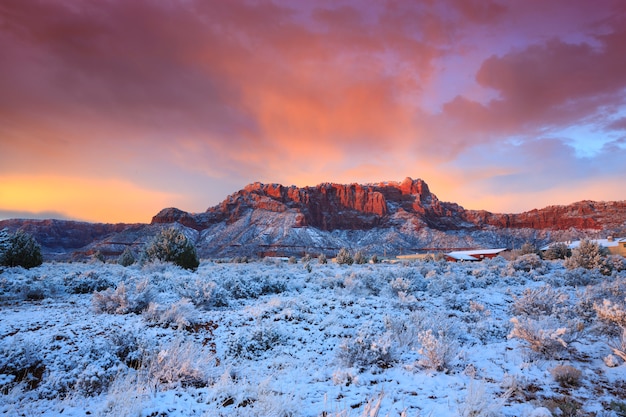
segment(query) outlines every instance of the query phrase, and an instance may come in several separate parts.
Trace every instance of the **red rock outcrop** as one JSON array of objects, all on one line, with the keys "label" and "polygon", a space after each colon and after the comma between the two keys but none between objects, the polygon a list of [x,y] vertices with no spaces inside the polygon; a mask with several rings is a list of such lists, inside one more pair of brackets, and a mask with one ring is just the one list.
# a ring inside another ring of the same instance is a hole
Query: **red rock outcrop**
[{"label": "red rock outcrop", "polygon": [[232,223],[253,210],[261,210],[278,213],[290,210],[296,212],[294,227],[310,226],[327,231],[339,229],[355,230],[389,226],[393,224],[392,215],[402,212],[402,216],[397,215],[396,220],[408,216],[414,219],[413,223],[438,230],[479,229],[489,226],[500,228],[516,229],[527,228],[536,229],[567,230],[571,228],[600,230],[607,227],[617,227],[623,224],[626,211],[626,202],[599,202],[583,201],[566,206],[552,206],[517,214],[499,214],[475,210],[466,210],[457,204],[440,202],[422,179],[405,178],[402,182],[385,182],[374,184],[347,184],[325,183],[312,187],[283,186],[279,184],[254,183],[227,197],[223,202],[201,214],[190,214],[180,210],[171,208],[163,210],[153,218],[153,224],[178,222],[199,231],[221,221]]}]

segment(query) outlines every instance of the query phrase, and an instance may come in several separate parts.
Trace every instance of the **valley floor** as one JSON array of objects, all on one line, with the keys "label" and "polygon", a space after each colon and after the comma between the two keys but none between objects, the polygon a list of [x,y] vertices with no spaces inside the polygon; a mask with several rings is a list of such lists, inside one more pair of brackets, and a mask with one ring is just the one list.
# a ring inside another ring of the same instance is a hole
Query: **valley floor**
[{"label": "valley floor", "polygon": [[100,263],[48,263],[29,270],[10,268],[0,272],[0,416],[369,416],[523,416],[626,416],[626,375],[623,357],[626,341],[619,327],[626,324],[626,270],[606,276],[594,270],[566,270],[560,261],[523,260],[511,261],[500,258],[472,264],[420,261],[395,264],[336,265],[319,263],[316,259],[295,264],[270,259],[249,263],[218,263],[206,260],[193,273],[164,263],[125,267]]}]

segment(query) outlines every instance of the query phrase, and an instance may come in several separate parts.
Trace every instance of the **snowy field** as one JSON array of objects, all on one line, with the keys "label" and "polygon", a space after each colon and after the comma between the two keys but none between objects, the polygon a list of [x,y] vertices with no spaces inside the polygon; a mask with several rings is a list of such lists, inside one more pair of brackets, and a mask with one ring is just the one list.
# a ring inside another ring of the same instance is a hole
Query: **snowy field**
[{"label": "snowy field", "polygon": [[626,342],[620,328],[626,325],[626,270],[606,276],[594,270],[566,270],[561,261],[542,261],[532,255],[511,262],[500,258],[472,264],[421,261],[399,264],[340,265],[298,261],[297,265],[272,259],[248,263],[218,263],[203,261],[195,273],[166,264],[127,267],[100,263],[46,263],[34,269],[6,268],[0,273],[0,416],[417,416],[626,416],[626,366],[623,358]]}]

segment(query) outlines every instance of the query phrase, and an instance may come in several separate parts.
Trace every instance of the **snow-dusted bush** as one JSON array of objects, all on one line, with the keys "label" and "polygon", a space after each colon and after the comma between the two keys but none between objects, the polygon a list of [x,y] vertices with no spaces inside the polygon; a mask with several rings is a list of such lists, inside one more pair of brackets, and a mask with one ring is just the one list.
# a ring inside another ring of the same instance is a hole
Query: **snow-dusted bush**
[{"label": "snow-dusted bush", "polygon": [[92,297],[92,307],[96,313],[122,314],[135,313],[139,313],[146,309],[154,297],[153,291],[147,280],[143,280],[128,288],[124,282],[120,282],[114,291],[108,287],[106,290],[94,293]]},{"label": "snow-dusted bush", "polygon": [[582,377],[582,372],[578,369],[570,365],[558,365],[549,371],[550,372],[555,381],[563,388],[569,388],[576,387],[580,386]]},{"label": "snow-dusted bush", "polygon": [[18,231],[14,234],[10,234],[3,230],[0,240],[0,265],[12,267],[20,266],[28,269],[34,267],[41,265],[44,261],[41,253],[41,247],[31,235],[22,231]]},{"label": "snow-dusted bush", "polygon": [[117,260],[117,263],[125,267],[129,266],[135,263],[135,257],[132,252],[130,248],[127,247],[120,255]]},{"label": "snow-dusted bush", "polygon": [[387,282],[384,281],[384,277],[374,271],[368,270],[363,271],[359,270],[358,271],[352,272],[344,278],[343,286],[350,292],[354,294],[365,294],[378,295],[381,291],[381,290],[387,286]]},{"label": "snow-dusted bush", "polygon": [[188,328],[197,322],[197,312],[193,304],[188,299],[184,298],[168,306],[161,306],[153,302],[149,303],[147,309],[143,312],[143,316],[146,321],[152,324],[164,327],[174,327],[180,329],[184,329]]},{"label": "snow-dusted bush", "polygon": [[562,326],[554,319],[549,317],[537,319],[526,317],[515,317],[510,320],[513,325],[513,328],[507,338],[517,338],[526,342],[531,350],[549,359],[560,359],[567,352],[569,345],[575,338],[577,330]]},{"label": "snow-dusted bush", "polygon": [[222,287],[218,286],[215,282],[204,279],[196,279],[192,281],[184,280],[175,288],[181,297],[189,299],[195,306],[202,308],[221,307],[226,306],[229,304],[227,292]]},{"label": "snow-dusted bush", "polygon": [[535,253],[528,253],[520,256],[511,261],[511,265],[515,271],[520,271],[529,272],[532,270],[537,270],[542,273],[544,269],[544,264],[540,257]]},{"label": "snow-dusted bush", "polygon": [[211,370],[215,368],[215,358],[209,348],[191,340],[177,339],[172,342],[151,355],[145,358],[141,371],[146,371],[148,378],[156,384],[164,388],[170,388],[178,386],[187,387],[187,386],[200,387],[206,386],[212,376]]},{"label": "snow-dusted bush", "polygon": [[613,302],[605,298],[601,304],[598,303],[594,304],[594,308],[599,319],[626,329],[626,303],[625,305],[626,300],[622,303]]},{"label": "snow-dusted bush", "polygon": [[526,288],[521,297],[515,297],[511,309],[514,315],[523,315],[535,317],[548,316],[555,314],[559,315],[568,312],[570,305],[570,298],[568,294],[554,289],[551,286],[547,285],[537,288]]},{"label": "snow-dusted bush", "polygon": [[123,363],[130,368],[137,369],[141,366],[144,355],[144,346],[140,339],[135,332],[116,329],[112,329],[107,335],[112,347],[111,352]]},{"label": "snow-dusted bush", "polygon": [[286,284],[282,280],[271,277],[267,275],[246,276],[231,274],[222,277],[222,279],[219,283],[225,292],[230,293],[230,297],[237,299],[255,299],[262,295],[283,293],[286,289]]},{"label": "snow-dusted bush", "polygon": [[611,270],[617,272],[626,271],[626,258],[620,255],[613,254],[607,256],[607,262],[609,265]]},{"label": "snow-dusted bush", "polygon": [[19,384],[24,384],[25,388],[31,390],[36,388],[41,381],[46,368],[40,353],[40,348],[35,345],[31,342],[24,340],[16,340],[9,342],[3,342],[0,346],[0,394],[6,395],[10,389]]},{"label": "snow-dusted bush", "polygon": [[319,264],[327,264],[327,259],[326,255],[322,253],[322,254],[319,255],[317,259]]},{"label": "snow-dusted bush", "polygon": [[293,393],[285,393],[270,384],[273,379],[266,379],[258,383],[251,381],[236,371],[229,368],[213,383],[207,391],[207,402],[217,404],[217,412],[211,415],[231,415],[251,417],[288,417],[300,415],[299,403],[295,399]]},{"label": "snow-dusted bush", "polygon": [[354,256],[354,258],[353,260],[355,264],[365,264],[369,261],[366,255],[361,251],[357,251]]},{"label": "snow-dusted bush", "polygon": [[260,324],[251,329],[249,328],[241,328],[239,332],[228,340],[228,350],[229,354],[240,358],[251,359],[257,359],[275,347],[284,343],[286,337],[274,327]]},{"label": "snow-dusted bush", "polygon": [[613,341],[609,342],[609,346],[612,350],[614,354],[621,358],[624,361],[626,361],[626,327],[621,328],[621,334],[614,339]]},{"label": "snow-dusted bush", "polygon": [[383,332],[377,331],[370,324],[366,324],[358,331],[356,335],[343,341],[340,345],[337,355],[339,361],[345,366],[352,367],[356,367],[362,370],[366,369],[372,366],[376,366],[380,368],[390,368],[396,360],[394,354],[390,332]]},{"label": "snow-dusted bush", "polygon": [[199,265],[199,262],[195,247],[191,241],[180,231],[174,228],[169,228],[161,231],[147,246],[144,251],[144,259],[149,262],[155,260],[167,262],[171,262],[185,269],[196,270]]},{"label": "snow-dusted bush", "polygon": [[445,371],[450,366],[451,362],[456,356],[458,349],[456,341],[448,334],[441,330],[434,334],[432,330],[428,329],[419,333],[417,337],[420,345],[418,352],[422,357],[418,360],[418,365],[432,370],[441,371]]},{"label": "snow-dusted bush", "polygon": [[563,273],[565,284],[572,286],[584,287],[592,284],[596,282],[602,281],[606,279],[599,270],[595,269],[588,269],[579,267],[572,269],[568,269]]},{"label": "snow-dusted bush", "polygon": [[102,291],[113,286],[113,284],[110,280],[94,270],[69,275],[64,278],[64,282],[67,292],[74,294],[89,294],[95,291]]},{"label": "snow-dusted bush", "polygon": [[604,275],[610,275],[611,271],[611,266],[606,259],[607,251],[596,242],[588,240],[581,240],[578,247],[577,247],[572,250],[572,255],[564,261],[565,267],[569,269],[581,268],[590,269],[597,269]]},{"label": "snow-dusted bush", "polygon": [[484,383],[479,383],[473,380],[471,380],[467,387],[467,394],[463,401],[459,403],[458,411],[459,417],[498,417],[502,415],[502,409],[512,392],[509,389],[496,398],[492,398],[486,391]]},{"label": "snow-dusted bush", "polygon": [[349,251],[345,248],[341,248],[338,253],[335,259],[336,263],[340,265],[351,265],[355,262],[352,256]]},{"label": "snow-dusted bush", "polygon": [[549,246],[549,247],[543,254],[543,258],[547,260],[565,259],[571,255],[571,251],[566,243],[558,242],[560,243],[555,243]]}]

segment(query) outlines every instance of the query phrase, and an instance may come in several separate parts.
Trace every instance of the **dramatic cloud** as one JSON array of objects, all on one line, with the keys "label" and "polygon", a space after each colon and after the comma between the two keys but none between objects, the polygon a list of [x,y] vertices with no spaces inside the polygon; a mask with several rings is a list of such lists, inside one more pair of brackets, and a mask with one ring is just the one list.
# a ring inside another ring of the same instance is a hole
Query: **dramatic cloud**
[{"label": "dramatic cloud", "polygon": [[[607,189],[613,178],[624,173],[620,163],[610,169],[605,163],[625,155],[626,81],[626,6],[620,0],[580,1],[378,1],[297,1],[87,0],[79,2],[6,0],[0,6],[0,166],[0,211],[55,211],[83,219],[105,221],[148,221],[159,208],[176,205],[185,210],[201,211],[252,181],[307,185],[328,181],[348,182],[398,180],[408,176],[424,178],[440,198],[490,210],[522,211],[542,204],[547,196],[564,203],[589,198],[626,199],[625,188]],[[68,198],[56,198],[35,185],[48,179]],[[99,186],[98,206],[111,199],[108,210],[96,210],[90,190]],[[112,184],[125,190],[122,196]]]}]

